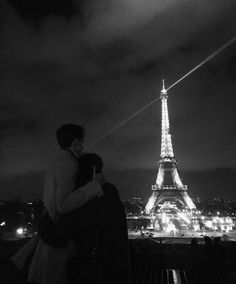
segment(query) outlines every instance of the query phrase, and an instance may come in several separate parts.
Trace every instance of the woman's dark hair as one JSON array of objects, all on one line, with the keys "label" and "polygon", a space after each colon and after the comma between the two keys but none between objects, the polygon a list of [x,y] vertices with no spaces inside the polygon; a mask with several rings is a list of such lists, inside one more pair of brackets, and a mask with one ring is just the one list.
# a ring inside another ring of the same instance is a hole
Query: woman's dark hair
[{"label": "woman's dark hair", "polygon": [[79,187],[84,185],[93,179],[93,175],[94,171],[95,168],[95,173],[101,173],[103,169],[103,163],[102,158],[98,155],[94,153],[87,153],[79,157],[78,162],[78,172],[76,180],[77,180],[77,186]]},{"label": "woman's dark hair", "polygon": [[85,135],[85,131],[83,127],[79,125],[73,124],[64,124],[66,125],[62,125],[56,132],[56,136],[58,143],[59,144],[61,148],[70,147],[72,144],[73,140],[78,138],[78,139],[82,140],[82,139]]}]

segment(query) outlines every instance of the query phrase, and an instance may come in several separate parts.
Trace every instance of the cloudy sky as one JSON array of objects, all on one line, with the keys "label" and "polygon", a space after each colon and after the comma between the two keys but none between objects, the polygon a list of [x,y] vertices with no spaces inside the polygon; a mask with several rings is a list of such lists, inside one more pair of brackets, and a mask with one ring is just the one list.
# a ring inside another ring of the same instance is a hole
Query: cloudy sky
[{"label": "cloudy sky", "polygon": [[[7,0],[2,0],[0,6],[1,19],[0,26],[0,168],[0,199],[17,198],[21,197],[25,200],[31,200],[41,196],[44,172],[59,150],[55,140],[55,129],[63,123],[81,123],[86,129],[86,144],[91,144],[133,113],[159,96],[161,85],[161,79],[165,77],[167,87],[236,35],[236,23],[235,19],[236,5],[235,0],[83,0]],[[236,190],[234,178],[236,171],[236,162],[235,93],[236,89],[235,54],[236,41],[214,58],[169,91],[169,106],[172,140],[181,176],[189,188],[190,196],[206,198],[217,196],[236,199]],[[100,154],[104,159],[107,177],[118,185],[123,199],[138,195],[146,198],[151,194],[150,187],[155,181],[160,150],[160,138],[161,108],[159,100],[137,116],[88,150]]]}]

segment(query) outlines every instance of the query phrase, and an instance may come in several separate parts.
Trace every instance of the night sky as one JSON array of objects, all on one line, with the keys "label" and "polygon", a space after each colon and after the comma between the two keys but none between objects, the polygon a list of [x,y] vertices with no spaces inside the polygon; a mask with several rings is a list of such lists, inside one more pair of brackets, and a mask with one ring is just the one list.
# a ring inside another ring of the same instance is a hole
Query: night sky
[{"label": "night sky", "polygon": [[[24,202],[40,197],[42,192],[44,172],[59,150],[55,138],[55,131],[62,123],[78,123],[86,128],[86,143],[90,144],[130,115],[159,96],[161,87],[161,79],[165,77],[167,87],[236,35],[236,0],[82,0],[2,0],[0,7],[0,199],[22,198]],[[236,41],[214,58],[169,91],[169,111],[173,146],[181,177],[188,186],[190,196],[194,197],[209,198],[217,196],[236,200],[236,126],[235,102],[236,80]],[[105,172],[109,180],[118,186],[123,200],[138,195],[146,200],[151,193],[151,184],[155,183],[160,151],[161,129],[161,106],[159,100],[89,150],[102,155],[105,165]]]}]

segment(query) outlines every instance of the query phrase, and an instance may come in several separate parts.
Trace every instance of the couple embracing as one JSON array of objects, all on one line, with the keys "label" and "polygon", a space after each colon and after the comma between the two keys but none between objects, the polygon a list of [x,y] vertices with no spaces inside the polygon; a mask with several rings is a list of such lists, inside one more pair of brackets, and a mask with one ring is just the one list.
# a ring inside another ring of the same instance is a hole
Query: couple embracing
[{"label": "couple embracing", "polygon": [[129,283],[130,270],[129,261],[127,227],[125,213],[117,188],[106,181],[103,172],[103,161],[98,155],[90,153],[83,153],[85,131],[81,126],[73,124],[67,124],[61,126],[56,133],[56,138],[61,149],[60,153],[47,172],[45,180],[43,197],[45,209],[38,226],[38,232],[39,236],[29,269],[27,279],[28,283],[47,284],[65,284],[76,283],[80,284],[113,283]]}]

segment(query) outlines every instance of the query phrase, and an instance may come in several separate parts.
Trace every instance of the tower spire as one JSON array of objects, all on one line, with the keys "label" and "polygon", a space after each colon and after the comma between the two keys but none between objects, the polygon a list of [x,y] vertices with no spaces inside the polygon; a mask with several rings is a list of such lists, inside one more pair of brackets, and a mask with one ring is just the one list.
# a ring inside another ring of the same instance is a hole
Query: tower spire
[{"label": "tower spire", "polygon": [[167,95],[167,90],[165,88],[165,79],[162,79],[162,85],[161,96],[166,95]]},{"label": "tower spire", "polygon": [[174,156],[170,131],[169,117],[168,110],[168,106],[167,102],[168,98],[167,90],[165,88],[165,82],[163,78],[162,83],[162,88],[160,96],[161,100],[162,108],[162,120],[161,125],[162,129],[161,136],[161,150],[159,163],[159,167],[156,180],[156,184],[152,186],[153,192],[146,206],[146,212],[148,213],[153,212],[157,206],[163,203],[168,201],[173,200],[180,203],[184,207],[191,210],[196,208],[194,204],[189,196],[187,192],[187,186],[183,184],[178,171],[177,167],[177,163]]},{"label": "tower spire", "polygon": [[169,118],[168,110],[168,106],[167,102],[168,96],[167,92],[165,88],[165,83],[163,78],[162,83],[162,88],[160,97],[162,102],[162,127],[161,146],[161,158],[174,158],[173,148],[171,138],[171,136],[169,132],[170,131]]}]

